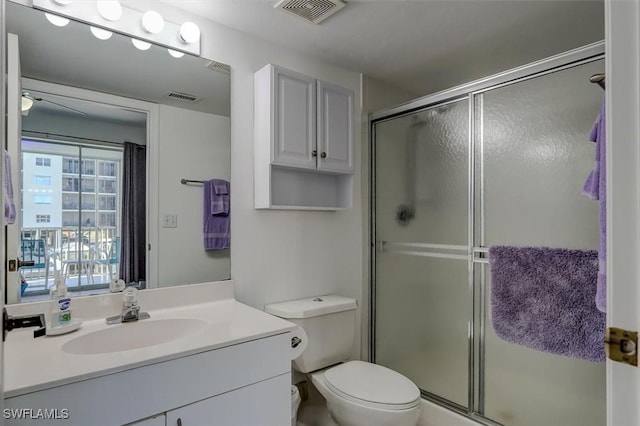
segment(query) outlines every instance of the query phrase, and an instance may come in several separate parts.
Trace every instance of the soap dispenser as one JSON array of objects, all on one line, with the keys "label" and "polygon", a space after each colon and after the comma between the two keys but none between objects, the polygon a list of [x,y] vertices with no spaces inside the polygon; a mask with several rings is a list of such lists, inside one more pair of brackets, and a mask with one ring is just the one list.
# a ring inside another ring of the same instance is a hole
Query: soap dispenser
[{"label": "soap dispenser", "polygon": [[65,327],[71,324],[72,313],[71,308],[71,298],[69,297],[68,290],[64,281],[64,279],[60,272],[57,272],[54,279],[54,285],[50,292],[51,299],[50,304],[50,316],[51,328]]}]

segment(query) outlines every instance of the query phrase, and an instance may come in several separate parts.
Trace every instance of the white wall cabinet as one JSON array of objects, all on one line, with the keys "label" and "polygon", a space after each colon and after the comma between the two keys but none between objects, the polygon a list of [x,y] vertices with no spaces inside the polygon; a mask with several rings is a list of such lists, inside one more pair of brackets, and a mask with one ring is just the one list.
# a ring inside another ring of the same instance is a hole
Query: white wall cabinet
[{"label": "white wall cabinet", "polygon": [[335,210],[350,208],[352,204],[352,190],[354,166],[354,92],[348,89],[271,64],[256,72],[254,79],[255,101],[254,120],[255,138],[254,184],[256,208]]},{"label": "white wall cabinet", "polygon": [[352,91],[323,81],[317,81],[317,118],[317,129],[318,169],[338,173],[353,173],[354,169],[353,139],[354,135],[353,125],[354,95]]},{"label": "white wall cabinet", "polygon": [[265,75],[260,77],[273,79],[273,111],[269,118],[272,122],[273,142],[271,146],[272,164],[276,165],[310,169],[316,169],[316,112],[316,82],[313,78],[277,67],[263,71]]}]

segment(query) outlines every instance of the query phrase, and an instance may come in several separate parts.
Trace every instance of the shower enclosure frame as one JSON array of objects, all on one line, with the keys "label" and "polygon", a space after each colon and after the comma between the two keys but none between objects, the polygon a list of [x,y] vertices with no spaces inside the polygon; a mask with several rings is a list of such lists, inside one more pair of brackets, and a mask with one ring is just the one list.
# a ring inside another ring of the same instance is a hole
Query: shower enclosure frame
[{"label": "shower enclosure frame", "polygon": [[[370,203],[369,208],[370,225],[369,232],[370,250],[369,271],[370,277],[369,300],[369,340],[368,355],[371,362],[376,362],[376,252],[391,248],[393,252],[431,257],[447,258],[468,260],[468,281],[469,303],[467,312],[468,348],[468,393],[467,408],[421,389],[423,398],[486,425],[493,426],[500,425],[475,411],[476,406],[484,411],[484,368],[485,304],[476,302],[485,300],[485,286],[483,273],[480,284],[480,294],[476,293],[474,265],[488,263],[486,257],[487,249],[484,245],[484,209],[482,196],[480,200],[480,217],[476,218],[476,149],[482,150],[482,132],[476,133],[476,97],[488,91],[584,64],[605,59],[605,43],[601,41],[538,61],[410,101],[369,115],[369,186]],[[379,242],[376,237],[376,124],[454,102],[460,102],[466,99],[469,105],[468,147],[468,246],[408,243],[404,244]],[[474,246],[476,234],[476,219],[480,221],[480,245]],[[480,186],[483,181],[483,170],[480,162]],[[476,318],[480,318],[480,324],[476,324]],[[423,248],[430,251],[416,251]]]}]

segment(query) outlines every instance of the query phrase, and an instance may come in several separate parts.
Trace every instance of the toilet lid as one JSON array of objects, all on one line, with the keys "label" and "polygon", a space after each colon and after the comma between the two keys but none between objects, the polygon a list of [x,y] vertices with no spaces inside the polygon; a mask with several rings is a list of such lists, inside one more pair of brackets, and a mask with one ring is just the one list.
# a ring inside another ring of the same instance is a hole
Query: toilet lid
[{"label": "toilet lid", "polygon": [[414,405],[420,398],[420,392],[416,385],[404,376],[392,370],[382,366],[362,361],[350,361],[329,369],[325,373],[325,378],[328,385],[338,392],[353,398],[371,403],[404,409],[409,405]]}]

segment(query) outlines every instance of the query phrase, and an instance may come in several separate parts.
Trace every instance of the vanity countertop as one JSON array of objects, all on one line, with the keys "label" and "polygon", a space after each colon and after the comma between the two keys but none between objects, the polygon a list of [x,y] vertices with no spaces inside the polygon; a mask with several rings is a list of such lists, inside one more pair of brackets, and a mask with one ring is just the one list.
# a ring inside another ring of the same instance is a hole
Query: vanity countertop
[{"label": "vanity countertop", "polygon": [[156,309],[146,305],[140,297],[141,310],[150,312],[151,319],[142,321],[177,318],[200,320],[206,322],[205,326],[169,342],[140,348],[108,353],[90,354],[71,354],[61,350],[64,344],[77,337],[110,327],[126,327],[131,324],[107,325],[103,317],[86,320],[78,331],[63,335],[33,338],[33,329],[17,330],[10,332],[4,345],[4,383],[5,399],[24,394],[165,361],[288,332],[294,328],[293,324],[236,301],[230,291],[221,291],[219,297],[210,298],[208,302]]}]

